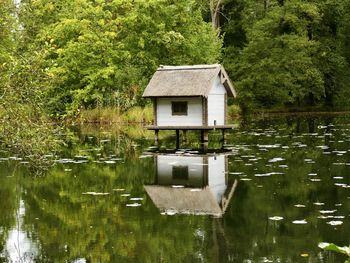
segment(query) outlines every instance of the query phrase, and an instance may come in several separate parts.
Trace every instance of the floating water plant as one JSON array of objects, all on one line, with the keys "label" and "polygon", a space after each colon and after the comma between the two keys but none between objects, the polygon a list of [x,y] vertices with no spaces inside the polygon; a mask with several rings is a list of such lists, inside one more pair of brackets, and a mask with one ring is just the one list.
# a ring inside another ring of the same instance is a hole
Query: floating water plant
[{"label": "floating water plant", "polygon": [[327,251],[331,251],[336,252],[342,254],[344,254],[348,256],[348,259],[343,263],[350,263],[350,246],[346,247],[346,246],[341,247],[334,244],[332,243],[322,242],[318,244],[318,247]]},{"label": "floating water plant", "polygon": [[334,226],[342,225],[344,223],[341,221],[332,220],[332,221],[327,222],[327,224]]},{"label": "floating water plant", "polygon": [[283,217],[279,216],[272,216],[274,217],[269,217],[270,220],[277,221],[283,220]]},{"label": "floating water plant", "polygon": [[85,192],[81,194],[86,195],[100,196],[109,195],[109,193],[97,192]]},{"label": "floating water plant", "polygon": [[295,220],[291,223],[296,224],[307,224],[307,221],[304,219],[300,220]]},{"label": "floating water plant", "polygon": [[138,207],[142,205],[138,203],[129,203],[131,204],[126,204],[127,207]]}]

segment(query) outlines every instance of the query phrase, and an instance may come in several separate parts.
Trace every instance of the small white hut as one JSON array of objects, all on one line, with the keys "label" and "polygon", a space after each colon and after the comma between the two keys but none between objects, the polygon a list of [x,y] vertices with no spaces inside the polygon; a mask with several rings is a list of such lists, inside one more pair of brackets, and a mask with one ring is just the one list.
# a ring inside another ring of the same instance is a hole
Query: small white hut
[{"label": "small white hut", "polygon": [[153,99],[154,107],[154,127],[160,127],[178,128],[213,127],[218,128],[227,124],[226,120],[227,112],[227,97],[236,97],[235,89],[222,65],[217,64],[211,65],[175,66],[160,66],[150,81],[143,94],[144,97]]}]

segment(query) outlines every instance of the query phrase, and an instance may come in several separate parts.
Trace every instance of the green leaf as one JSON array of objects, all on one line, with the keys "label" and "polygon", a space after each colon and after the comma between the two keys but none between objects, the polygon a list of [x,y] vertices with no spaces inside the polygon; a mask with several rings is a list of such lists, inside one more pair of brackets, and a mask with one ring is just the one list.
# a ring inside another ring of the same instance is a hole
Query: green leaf
[{"label": "green leaf", "polygon": [[345,246],[343,247],[338,246],[332,243],[322,242],[323,243],[319,243],[318,246],[323,249],[329,251],[331,251],[343,254],[350,256],[350,246],[348,247]]}]

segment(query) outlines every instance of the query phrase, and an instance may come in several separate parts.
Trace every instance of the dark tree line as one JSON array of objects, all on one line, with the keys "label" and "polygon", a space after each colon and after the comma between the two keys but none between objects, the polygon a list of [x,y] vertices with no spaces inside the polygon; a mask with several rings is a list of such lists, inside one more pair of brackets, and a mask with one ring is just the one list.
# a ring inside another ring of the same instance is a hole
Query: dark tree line
[{"label": "dark tree line", "polygon": [[242,108],[282,106],[312,106],[316,105],[334,107],[344,107],[349,106],[350,84],[350,70],[349,66],[350,40],[350,2],[341,0],[337,1],[327,0],[323,1],[315,0],[311,1],[293,0],[266,0],[262,1],[238,0],[226,0],[221,4],[220,16],[221,34],[224,40],[223,53],[224,51],[223,61],[233,79],[239,92],[239,100]]}]

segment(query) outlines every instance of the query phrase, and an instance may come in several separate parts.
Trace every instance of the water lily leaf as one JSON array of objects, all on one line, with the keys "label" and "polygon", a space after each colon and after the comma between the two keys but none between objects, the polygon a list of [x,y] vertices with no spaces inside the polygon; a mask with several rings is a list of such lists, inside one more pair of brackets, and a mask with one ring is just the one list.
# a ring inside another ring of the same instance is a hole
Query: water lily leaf
[{"label": "water lily leaf", "polygon": [[109,195],[109,193],[97,192],[85,192],[81,194],[86,195],[100,196]]},{"label": "water lily leaf", "polygon": [[296,224],[307,224],[307,221],[304,219],[300,220],[295,220],[291,223]]},{"label": "water lily leaf", "polygon": [[272,216],[274,217],[269,217],[270,220],[276,221],[283,220],[283,217],[279,216]]},{"label": "water lily leaf", "polygon": [[140,201],[144,199],[141,197],[133,197],[135,198],[130,198],[131,201]]},{"label": "water lily leaf", "polygon": [[138,207],[142,205],[138,203],[129,203],[131,204],[126,204],[127,207]]},{"label": "water lily leaf", "polygon": [[326,223],[333,226],[343,225],[342,224],[344,223],[341,221],[337,220],[333,220]]},{"label": "water lily leaf", "polygon": [[333,251],[335,252],[344,254],[350,256],[350,246],[348,247],[345,246],[343,247],[338,246],[332,243],[322,242],[323,243],[319,243],[318,246],[323,249],[329,251]]}]

